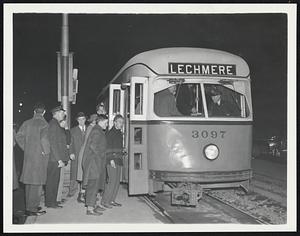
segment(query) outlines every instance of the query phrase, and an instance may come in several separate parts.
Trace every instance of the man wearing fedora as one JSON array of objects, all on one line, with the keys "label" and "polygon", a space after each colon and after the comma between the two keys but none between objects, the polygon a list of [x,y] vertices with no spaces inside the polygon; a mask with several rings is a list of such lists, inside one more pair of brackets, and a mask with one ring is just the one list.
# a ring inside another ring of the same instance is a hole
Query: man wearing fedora
[{"label": "man wearing fedora", "polygon": [[209,107],[208,112],[209,116],[214,117],[239,117],[240,115],[240,111],[236,103],[234,102],[229,102],[223,95],[223,94],[220,89],[215,86],[212,86],[210,93],[211,99],[212,101]]},{"label": "man wearing fedora", "polygon": [[66,135],[64,131],[60,126],[59,122],[64,119],[65,115],[65,111],[61,106],[57,106],[51,110],[53,117],[49,124],[48,132],[50,147],[50,154],[47,171],[46,191],[45,200],[45,206],[49,208],[61,208],[62,206],[58,204],[57,200],[58,188],[60,177],[60,169],[66,165],[63,163],[69,161],[69,156],[68,152],[67,145]]},{"label": "man wearing fedora", "polygon": [[[70,181],[69,193],[68,196],[71,197],[75,194],[78,189],[77,175],[79,162],[78,159],[80,151],[85,139],[86,130],[86,126],[85,124],[86,120],[86,116],[83,112],[79,112],[76,117],[76,121],[78,122],[78,125],[72,128],[71,131],[71,135],[70,156],[71,160]],[[78,196],[77,201],[80,202],[84,203],[84,193],[80,183],[80,190]]]},{"label": "man wearing fedora", "polygon": [[48,123],[44,118],[45,110],[45,106],[41,103],[37,103],[34,108],[34,114],[32,118],[24,122],[16,135],[16,140],[19,146],[23,149],[24,153],[24,159],[22,173],[20,179],[25,185],[25,194],[26,210],[25,214],[28,216],[37,216],[45,214],[46,212],[41,210],[40,203],[41,198],[42,188],[46,181],[46,175],[47,165],[49,157],[49,143],[47,135]]}]

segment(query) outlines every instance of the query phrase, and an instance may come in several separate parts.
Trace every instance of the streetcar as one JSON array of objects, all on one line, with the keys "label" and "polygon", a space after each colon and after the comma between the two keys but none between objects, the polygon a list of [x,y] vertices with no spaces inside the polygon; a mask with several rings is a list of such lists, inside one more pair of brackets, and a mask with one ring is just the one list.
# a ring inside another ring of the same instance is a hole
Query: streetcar
[{"label": "streetcar", "polygon": [[[160,191],[171,191],[171,203],[177,205],[195,206],[202,196],[203,191],[222,188],[241,188],[248,191],[251,178],[252,126],[253,118],[251,94],[250,72],[246,61],[239,56],[223,51],[211,49],[199,48],[179,47],[175,48],[164,48],[147,51],[139,54],[129,60],[103,90],[99,94],[97,100],[103,101],[108,111],[110,128],[113,124],[113,119],[116,114],[121,114],[125,117],[124,136],[124,146],[129,150],[122,172],[122,181],[128,183],[129,195],[154,194]],[[221,104],[227,104],[222,109],[217,108]],[[220,109],[216,114],[211,111]]]}]

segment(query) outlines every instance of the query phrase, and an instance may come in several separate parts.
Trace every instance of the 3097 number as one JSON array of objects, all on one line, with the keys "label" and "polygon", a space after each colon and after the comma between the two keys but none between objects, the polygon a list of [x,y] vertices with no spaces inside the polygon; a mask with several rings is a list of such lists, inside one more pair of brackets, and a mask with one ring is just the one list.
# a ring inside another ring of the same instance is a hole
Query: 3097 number
[{"label": "3097 number", "polygon": [[214,139],[219,137],[220,138],[224,138],[225,136],[226,131],[212,131],[202,130],[204,131],[193,130],[192,133],[192,138],[204,138],[204,139],[208,138],[212,138]]}]

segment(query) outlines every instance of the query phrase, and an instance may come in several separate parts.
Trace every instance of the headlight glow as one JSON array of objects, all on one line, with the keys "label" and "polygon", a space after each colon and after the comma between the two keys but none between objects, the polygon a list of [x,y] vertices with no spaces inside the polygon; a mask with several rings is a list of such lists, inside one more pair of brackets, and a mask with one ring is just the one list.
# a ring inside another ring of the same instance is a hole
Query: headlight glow
[{"label": "headlight glow", "polygon": [[205,157],[210,160],[214,160],[218,157],[219,153],[219,150],[217,146],[213,144],[208,144],[210,145],[205,146],[203,150],[204,152]]}]

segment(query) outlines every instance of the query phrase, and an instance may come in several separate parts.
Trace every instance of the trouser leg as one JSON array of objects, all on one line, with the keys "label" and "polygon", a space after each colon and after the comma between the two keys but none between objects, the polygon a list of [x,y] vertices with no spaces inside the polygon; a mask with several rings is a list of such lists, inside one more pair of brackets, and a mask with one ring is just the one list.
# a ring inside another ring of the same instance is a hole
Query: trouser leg
[{"label": "trouser leg", "polygon": [[89,206],[94,207],[96,204],[96,198],[98,190],[98,181],[94,179],[92,180],[88,180],[88,183],[86,189],[86,205]]},{"label": "trouser leg", "polygon": [[41,197],[42,185],[36,185],[26,184],[25,186],[26,210],[29,211],[36,211],[37,209],[37,208],[40,204]]},{"label": "trouser leg", "polygon": [[112,197],[114,189],[115,180],[116,174],[116,168],[111,167],[111,165],[107,165],[108,183],[106,184],[102,199],[101,203],[104,205],[108,204],[112,201]]},{"label": "trouser leg", "polygon": [[82,181],[78,181],[79,190],[81,193],[85,193],[85,189],[83,188]]},{"label": "trouser leg", "polygon": [[73,196],[76,192],[78,188],[78,182],[75,180],[70,180],[69,195]]},{"label": "trouser leg", "polygon": [[64,182],[64,178],[65,168],[63,167],[61,168],[60,169],[60,176],[58,188],[57,199],[57,201],[61,201],[62,199],[63,186]]},{"label": "trouser leg", "polygon": [[57,201],[56,200],[57,198],[58,186],[60,178],[60,168],[58,168],[58,166],[57,162],[48,162],[47,175],[46,186],[45,205],[47,206],[56,205]]},{"label": "trouser leg", "polygon": [[121,167],[122,166],[117,165],[116,164],[116,169],[115,174],[114,183],[113,187],[114,186],[113,190],[112,195],[111,201],[115,201],[119,188],[120,184]]}]

